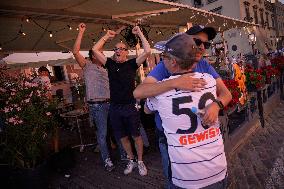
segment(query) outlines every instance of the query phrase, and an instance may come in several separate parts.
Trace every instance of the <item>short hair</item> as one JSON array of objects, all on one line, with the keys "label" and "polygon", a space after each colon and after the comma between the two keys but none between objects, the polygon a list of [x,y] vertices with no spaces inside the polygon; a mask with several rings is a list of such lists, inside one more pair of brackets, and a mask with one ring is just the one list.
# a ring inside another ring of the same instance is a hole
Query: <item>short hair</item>
[{"label": "short hair", "polygon": [[41,66],[38,70],[39,73],[44,72],[44,71],[49,73],[49,71],[45,66]]}]

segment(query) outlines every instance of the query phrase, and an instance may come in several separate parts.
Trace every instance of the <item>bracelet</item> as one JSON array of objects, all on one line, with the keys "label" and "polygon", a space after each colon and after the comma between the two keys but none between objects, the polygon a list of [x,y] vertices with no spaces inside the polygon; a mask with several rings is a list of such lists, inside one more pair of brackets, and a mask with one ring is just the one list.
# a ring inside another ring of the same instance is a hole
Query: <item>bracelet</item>
[{"label": "bracelet", "polygon": [[223,111],[224,107],[223,103],[219,100],[215,99],[217,100],[212,101],[215,102],[219,107],[221,111],[222,109]]}]

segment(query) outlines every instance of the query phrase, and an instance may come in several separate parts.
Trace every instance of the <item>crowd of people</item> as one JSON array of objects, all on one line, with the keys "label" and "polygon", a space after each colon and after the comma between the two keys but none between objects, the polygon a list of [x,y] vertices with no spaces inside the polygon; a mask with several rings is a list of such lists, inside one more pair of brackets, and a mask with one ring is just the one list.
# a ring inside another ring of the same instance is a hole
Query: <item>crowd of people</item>
[{"label": "crowd of people", "polygon": [[[140,130],[141,124],[139,113],[135,105],[138,99],[147,99],[144,109],[145,113],[155,113],[156,127],[164,174],[167,179],[166,188],[226,188],[227,166],[222,137],[219,127],[218,114],[230,101],[232,97],[221,78],[211,65],[201,57],[210,45],[209,41],[217,35],[214,28],[195,25],[186,32],[174,35],[169,40],[156,43],[154,47],[162,52],[160,62],[148,75],[140,85],[135,86],[136,71],[151,53],[150,45],[138,26],[133,27],[132,33],[140,38],[144,51],[134,59],[128,59],[128,48],[126,44],[120,42],[115,45],[113,58],[108,58],[104,55],[102,50],[106,42],[116,37],[122,29],[115,31],[110,30],[95,44],[89,52],[89,58],[85,59],[80,52],[81,42],[87,26],[82,22],[79,26],[79,32],[73,48],[73,53],[77,62],[82,69],[86,86],[86,96],[90,114],[97,128],[97,138],[103,163],[107,171],[112,171],[114,167],[107,144],[107,126],[111,127],[122,156],[127,154],[128,162],[124,171],[125,175],[130,174],[137,166],[140,176],[147,176],[147,167],[143,161],[143,143]],[[132,146],[130,140],[134,141],[138,158],[135,160]]]}]

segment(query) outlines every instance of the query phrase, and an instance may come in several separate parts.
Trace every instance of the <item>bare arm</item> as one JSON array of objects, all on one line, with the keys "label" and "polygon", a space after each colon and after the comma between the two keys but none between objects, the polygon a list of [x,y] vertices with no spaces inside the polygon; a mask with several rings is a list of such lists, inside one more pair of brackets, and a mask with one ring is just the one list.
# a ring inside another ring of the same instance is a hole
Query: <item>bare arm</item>
[{"label": "bare arm", "polygon": [[132,34],[138,35],[142,42],[143,49],[144,49],[143,53],[142,53],[136,58],[136,62],[138,66],[139,67],[147,58],[151,53],[151,49],[149,44],[147,40],[142,32],[138,26],[135,26],[132,31],[134,33]]},{"label": "bare arm", "polygon": [[101,62],[104,66],[106,63],[107,59],[103,53],[102,54],[101,50],[106,42],[107,40],[112,39],[118,34],[122,31],[121,30],[125,28],[125,26],[120,27],[117,31],[108,30],[106,34],[94,45],[92,49],[94,53],[94,54],[100,63]]},{"label": "bare arm", "polygon": [[75,43],[73,47],[73,51],[72,52],[77,62],[81,68],[85,67],[86,62],[85,58],[81,55],[79,51],[80,51],[80,49],[82,38],[86,28],[86,25],[84,23],[80,23],[78,27],[79,27],[79,32],[76,39]]},{"label": "bare arm", "polygon": [[138,87],[134,90],[133,94],[136,99],[140,99],[152,97],[156,96],[176,88],[181,90],[200,91],[206,84],[206,82],[202,79],[197,78],[193,78],[194,74],[195,73],[188,73],[174,79],[171,79],[159,82],[153,77],[150,76],[146,77],[142,84],[138,85]]},{"label": "bare arm", "polygon": [[[217,96],[217,100],[221,101],[224,106],[228,105],[232,98],[232,96],[230,92],[227,88],[223,82],[221,78],[218,78],[217,80],[216,78]],[[213,102],[205,108],[205,113],[203,118],[203,122],[208,125],[211,125],[215,123],[218,117],[220,108],[216,102]]]},{"label": "bare arm", "polygon": [[167,80],[162,82],[158,82],[154,77],[148,76],[150,77],[146,77],[142,84],[138,85],[136,89],[134,90],[133,94],[135,99],[141,99],[156,96],[163,93],[173,89],[174,88],[172,85],[172,80]]},{"label": "bare arm", "polygon": [[222,102],[224,106],[227,106],[230,102],[232,100],[232,96],[230,92],[225,85],[221,78],[217,78],[219,79],[216,79],[217,93],[217,97],[219,98],[216,98]]}]

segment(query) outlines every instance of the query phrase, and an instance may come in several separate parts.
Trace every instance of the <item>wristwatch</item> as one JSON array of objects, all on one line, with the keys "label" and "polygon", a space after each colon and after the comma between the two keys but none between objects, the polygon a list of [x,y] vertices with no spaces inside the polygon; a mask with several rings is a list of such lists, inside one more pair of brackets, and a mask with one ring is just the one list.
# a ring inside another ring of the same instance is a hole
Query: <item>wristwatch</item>
[{"label": "wristwatch", "polygon": [[224,108],[224,107],[223,103],[219,100],[215,99],[213,102],[217,103],[218,107],[219,105],[220,110],[223,110]]}]

